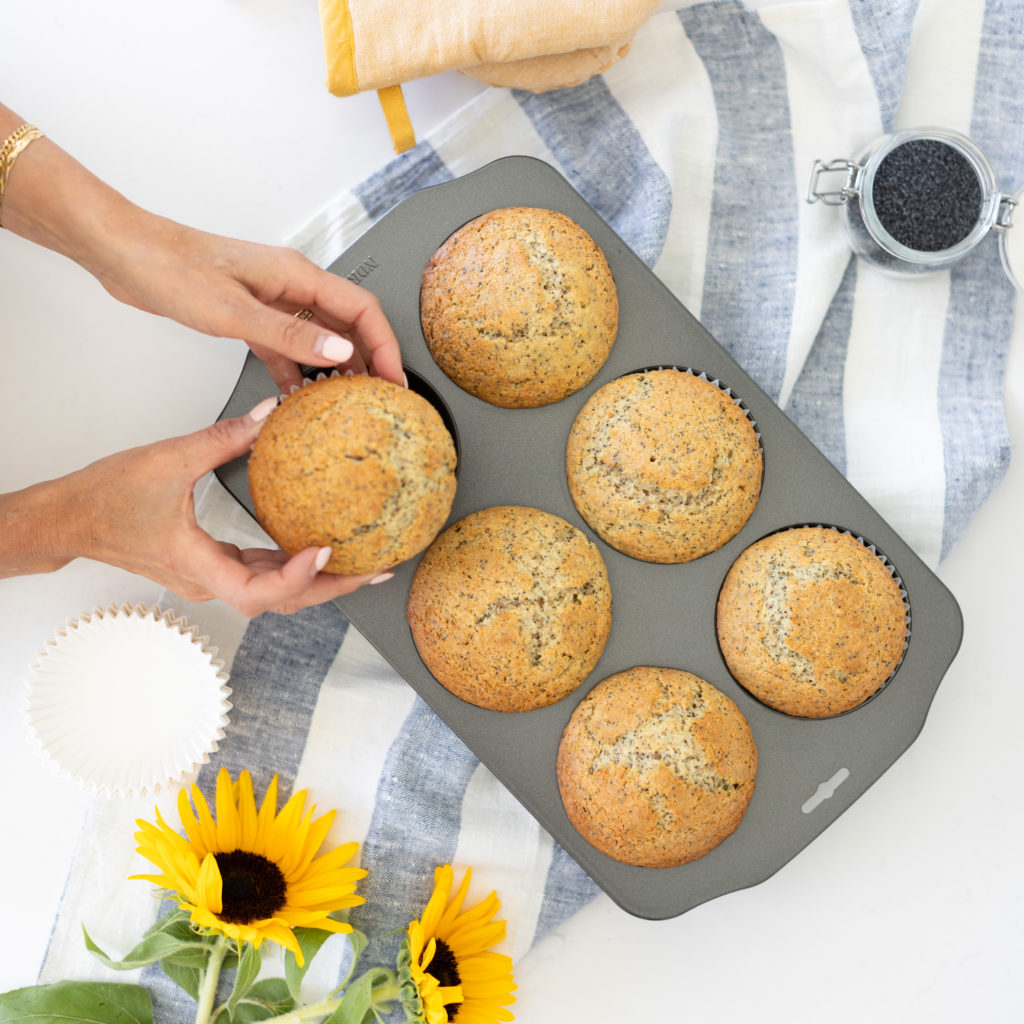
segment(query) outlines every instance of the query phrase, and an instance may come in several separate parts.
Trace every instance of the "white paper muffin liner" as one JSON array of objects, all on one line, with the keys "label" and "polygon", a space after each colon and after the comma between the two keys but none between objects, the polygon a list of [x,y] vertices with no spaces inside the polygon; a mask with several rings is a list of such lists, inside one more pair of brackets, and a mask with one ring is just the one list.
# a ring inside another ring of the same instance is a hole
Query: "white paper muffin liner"
[{"label": "white paper muffin liner", "polygon": [[336,368],[332,369],[325,368],[321,369],[314,367],[303,367],[303,377],[301,383],[291,385],[286,393],[282,393],[279,397],[279,403],[297,391],[313,383],[326,379],[343,376],[354,376],[356,372],[350,369],[343,373]]},{"label": "white paper muffin liner", "polygon": [[57,771],[97,794],[126,797],[158,792],[163,787],[189,781],[209,759],[223,737],[231,707],[224,662],[215,658],[217,651],[172,611],[124,604],[95,610],[71,621],[49,641],[30,669],[25,703],[26,723],[32,738]]}]

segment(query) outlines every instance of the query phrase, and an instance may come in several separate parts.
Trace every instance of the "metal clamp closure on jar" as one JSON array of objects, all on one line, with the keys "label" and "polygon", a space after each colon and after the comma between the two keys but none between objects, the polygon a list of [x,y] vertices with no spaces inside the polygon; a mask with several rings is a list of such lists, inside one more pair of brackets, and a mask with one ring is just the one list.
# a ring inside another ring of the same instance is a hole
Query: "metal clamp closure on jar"
[{"label": "metal clamp closure on jar", "polygon": [[[969,138],[951,130],[937,127],[923,127],[886,135],[875,141],[858,159],[815,160],[807,184],[805,202],[843,207],[846,227],[854,253],[878,267],[898,274],[918,274],[947,267],[966,256],[994,229],[1001,232],[1010,227],[1017,198],[999,192],[989,159]],[[1015,284],[1020,278],[1011,271],[1004,246],[1003,260]]]},{"label": "metal clamp closure on jar", "polygon": [[[853,197],[859,195],[858,178],[863,172],[863,168],[857,164],[845,159],[838,159],[827,161],[816,159],[812,167],[805,196],[805,201],[812,204],[819,201],[826,205],[841,206]],[[820,191],[819,184],[822,174],[843,173],[845,183],[838,190]]]}]

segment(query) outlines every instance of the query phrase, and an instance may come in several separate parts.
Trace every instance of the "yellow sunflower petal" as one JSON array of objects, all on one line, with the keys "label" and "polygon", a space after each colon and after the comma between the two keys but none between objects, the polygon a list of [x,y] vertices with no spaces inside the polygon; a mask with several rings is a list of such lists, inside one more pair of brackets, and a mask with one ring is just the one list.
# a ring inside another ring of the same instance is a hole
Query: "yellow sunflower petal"
[{"label": "yellow sunflower petal", "polygon": [[458,1024],[496,1024],[496,1022],[506,1022],[514,1020],[514,1016],[511,1012],[490,1001],[486,1001],[481,1004],[474,1002],[464,1001],[459,1008],[457,1019]]},{"label": "yellow sunflower petal", "polygon": [[191,909],[190,918],[193,924],[201,930],[219,932],[238,943],[249,941],[258,948],[262,939],[262,935],[245,936],[241,927],[231,922],[222,921],[218,916],[206,908],[198,906]]},{"label": "yellow sunflower petal", "polygon": [[435,869],[435,888],[419,920],[426,934],[434,934],[437,926],[444,914],[453,877],[453,872],[450,864]]},{"label": "yellow sunflower petal", "polygon": [[488,896],[475,906],[468,909],[454,917],[449,916],[447,922],[452,931],[467,924],[474,923],[491,918],[500,910],[502,904],[493,890]]},{"label": "yellow sunflower petal", "polygon": [[437,979],[431,975],[418,972],[414,969],[413,974],[422,1005],[424,1018],[427,1024],[448,1024],[448,1015],[441,994],[441,989]]},{"label": "yellow sunflower petal", "polygon": [[251,776],[246,770],[240,773],[238,784],[239,844],[239,849],[252,850],[256,848],[257,834],[257,812]]},{"label": "yellow sunflower petal", "polygon": [[450,941],[454,941],[463,936],[491,923],[500,906],[497,902],[486,901],[478,907],[461,915],[453,921],[444,922],[440,923],[437,930],[438,934]]},{"label": "yellow sunflower petal", "polygon": [[264,854],[279,865],[283,863],[296,842],[296,833],[299,831],[306,790],[294,793],[272,822],[265,838]]},{"label": "yellow sunflower petal", "polygon": [[477,1004],[486,1002],[504,1005],[515,1001],[513,993],[517,986],[513,983],[510,983],[507,978],[503,981],[484,982],[467,980],[463,983],[463,989],[472,993],[472,997],[465,1001],[471,1004]]},{"label": "yellow sunflower petal", "polygon": [[170,883],[169,888],[191,892],[197,878],[199,863],[192,849],[188,846],[183,847],[174,842],[164,833],[150,832],[137,847],[138,853],[157,867],[162,867]]},{"label": "yellow sunflower petal", "polygon": [[436,992],[442,1004],[447,1005],[464,1002],[463,988],[460,984],[455,986],[437,986]]},{"label": "yellow sunflower petal", "polygon": [[[315,806],[307,810],[303,810],[291,831],[288,843],[278,862],[281,869],[286,878],[292,879],[301,875],[303,863],[314,856],[316,852],[316,846],[310,848],[310,833]],[[302,791],[303,805],[306,793]]]},{"label": "yellow sunflower petal", "polygon": [[413,964],[419,964],[421,961],[421,955],[427,940],[423,929],[419,921],[412,921],[408,927],[407,932],[407,940],[409,948],[410,959]]},{"label": "yellow sunflower petal", "polygon": [[287,878],[298,877],[303,875],[308,871],[325,839],[337,813],[333,810],[310,822],[303,844],[301,854],[285,873]]},{"label": "yellow sunflower petal", "polygon": [[308,894],[325,890],[336,889],[343,891],[355,888],[356,884],[368,875],[366,870],[361,868],[348,868],[342,867],[330,872],[311,873],[289,885],[289,892],[295,895],[296,899],[305,902],[308,898]]},{"label": "yellow sunflower petal", "polygon": [[362,871],[362,868],[343,868],[347,863],[355,857],[359,849],[359,844],[355,842],[349,842],[324,853],[312,860],[302,875],[306,879],[331,874],[340,869],[355,871]]},{"label": "yellow sunflower petal", "polygon": [[140,823],[140,830],[135,833],[135,838],[140,842],[156,844],[170,844],[181,850],[192,850],[191,844],[169,827],[158,814],[156,825],[146,822]]},{"label": "yellow sunflower petal", "polygon": [[208,853],[201,864],[196,886],[196,901],[198,905],[214,914],[219,914],[223,911],[222,894],[222,877],[215,856]]},{"label": "yellow sunflower petal", "polygon": [[260,850],[266,850],[268,833],[277,813],[278,777],[276,773],[271,780],[257,815],[257,838],[253,849]]},{"label": "yellow sunflower petal", "polygon": [[502,941],[506,933],[505,921],[501,921],[475,927],[447,937],[445,940],[458,958],[468,957],[488,949]]},{"label": "yellow sunflower petal", "polygon": [[[458,890],[455,895],[451,897],[449,902],[437,925],[436,930],[438,934],[442,934],[450,929],[455,921],[459,916],[459,912],[467,894],[471,876],[471,868],[466,868]],[[449,865],[448,871],[453,874]]]},{"label": "yellow sunflower petal", "polygon": [[279,917],[291,927],[311,927],[335,933],[347,933],[352,931],[352,927],[349,923],[335,920],[322,911],[295,911],[290,908],[286,908],[279,913]]},{"label": "yellow sunflower petal", "polygon": [[432,961],[436,951],[436,938],[430,937],[426,942],[423,948],[421,957],[419,959],[419,963],[422,967],[426,968]]},{"label": "yellow sunflower petal", "polygon": [[218,774],[215,797],[217,841],[216,852],[226,852],[238,849],[241,832],[234,784],[227,769],[222,767]]},{"label": "yellow sunflower petal", "polygon": [[128,880],[141,880],[150,882],[158,888],[162,890],[173,890],[175,887],[170,879],[163,875],[141,874],[128,875]]},{"label": "yellow sunflower petal", "polygon": [[[204,795],[197,785],[192,784],[190,791],[193,804],[195,808],[196,839],[192,840],[200,859],[208,853],[220,852],[217,843],[217,832],[216,823],[210,811]],[[181,795],[179,795],[179,810],[182,803]]]},{"label": "yellow sunflower petal", "polygon": [[327,885],[318,889],[303,889],[299,887],[289,888],[289,904],[310,908],[322,905],[329,904],[335,899],[346,899],[354,890],[354,884],[341,884]]},{"label": "yellow sunflower petal", "polygon": [[460,976],[464,976],[467,980],[471,980],[476,984],[486,984],[492,979],[501,979],[501,984],[510,984],[515,987],[508,976],[512,969],[513,965],[511,958],[506,955],[489,951],[459,961]]}]

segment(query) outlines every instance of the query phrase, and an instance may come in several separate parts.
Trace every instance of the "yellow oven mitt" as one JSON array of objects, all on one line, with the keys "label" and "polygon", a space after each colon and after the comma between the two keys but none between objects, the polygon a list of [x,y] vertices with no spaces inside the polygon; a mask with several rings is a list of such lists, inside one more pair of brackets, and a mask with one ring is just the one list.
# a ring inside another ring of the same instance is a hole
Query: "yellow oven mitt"
[{"label": "yellow oven mitt", "polygon": [[634,33],[660,5],[658,0],[446,0],[319,0],[330,92],[342,96],[377,89],[397,153],[416,143],[401,91],[401,83],[455,69],[491,85],[541,92],[576,85],[607,69],[627,52]]}]

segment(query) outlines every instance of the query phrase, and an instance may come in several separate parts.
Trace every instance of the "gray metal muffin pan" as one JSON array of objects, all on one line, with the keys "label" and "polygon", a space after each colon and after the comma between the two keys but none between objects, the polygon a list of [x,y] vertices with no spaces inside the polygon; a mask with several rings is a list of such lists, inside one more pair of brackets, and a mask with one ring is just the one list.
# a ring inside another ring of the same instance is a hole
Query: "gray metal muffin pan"
[{"label": "gray metal muffin pan", "polygon": [[[596,669],[571,695],[552,707],[508,715],[475,707],[450,694],[427,672],[414,645],[404,612],[417,557],[397,567],[395,579],[337,600],[340,609],[615,902],[634,915],[655,920],[676,916],[712,898],[759,883],[788,862],[872,785],[918,736],[934,694],[960,644],[963,623],[957,603],[941,582],[557,171],[533,157],[507,157],[451,182],[423,188],[389,211],[329,268],[376,293],[400,341],[406,367],[454,423],[461,460],[450,523],[480,508],[498,505],[530,505],[560,515],[595,540],[607,564],[614,601],[611,635]],[[435,249],[462,224],[491,209],[517,204],[560,210],[587,230],[606,253],[620,297],[620,332],[609,359],[590,385],[559,403],[538,409],[510,410],[494,407],[462,391],[434,364],[421,335],[418,306],[421,272]],[[576,832],[565,814],[556,785],[555,762],[560,735],[575,706],[598,680],[638,664],[683,668],[712,683],[735,701],[750,722],[760,755],[756,790],[740,828],[702,859],[674,868],[651,869],[622,864],[596,850]],[[762,436],[766,471],[761,499],[743,530],[724,547],[689,564],[648,565],[617,552],[594,535],[571,502],[564,472],[564,445],[575,414],[596,389],[616,376],[656,364],[682,365],[719,379],[747,406]],[[889,684],[859,709],[825,720],[794,719],[765,707],[734,682],[720,654],[715,632],[715,604],[724,577],[736,556],[752,542],[781,528],[810,523],[839,526],[872,543],[894,564],[908,595],[913,624],[905,656]],[[263,365],[250,354],[223,416],[240,415],[276,390]],[[225,487],[252,513],[243,458],[217,472]]]}]

